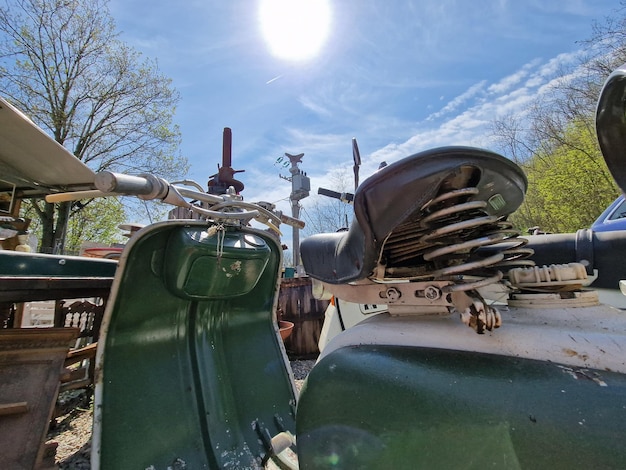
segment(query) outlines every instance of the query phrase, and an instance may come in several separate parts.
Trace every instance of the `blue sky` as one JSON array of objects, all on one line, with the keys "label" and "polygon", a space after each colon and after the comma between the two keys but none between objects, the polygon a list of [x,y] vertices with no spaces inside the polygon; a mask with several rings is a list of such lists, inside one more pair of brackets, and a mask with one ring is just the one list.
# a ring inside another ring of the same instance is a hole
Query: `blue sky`
[{"label": "blue sky", "polygon": [[[351,137],[357,137],[363,162],[361,180],[376,169],[383,159],[389,163],[424,149],[445,145],[473,145],[491,148],[488,125],[495,117],[521,110],[549,84],[560,64],[576,62],[579,41],[590,38],[593,20],[601,23],[619,7],[618,0],[330,0],[331,18],[328,38],[317,55],[306,61],[290,61],[273,56],[261,32],[258,0],[188,0],[182,3],[160,0],[112,0],[109,6],[123,40],[147,56],[156,59],[162,72],[171,78],[182,99],[175,115],[182,132],[182,152],[192,165],[189,177],[205,184],[221,159],[222,129],[227,126],[233,129],[233,167],[247,170],[238,176],[246,185],[243,195],[248,200],[280,201],[289,197],[290,185],[278,177],[281,170],[273,163],[286,152],[305,154],[301,167],[311,177],[313,194],[319,186],[328,186],[328,176],[352,166]],[[289,214],[287,201],[279,204]],[[302,201],[306,208],[311,198]]]}]

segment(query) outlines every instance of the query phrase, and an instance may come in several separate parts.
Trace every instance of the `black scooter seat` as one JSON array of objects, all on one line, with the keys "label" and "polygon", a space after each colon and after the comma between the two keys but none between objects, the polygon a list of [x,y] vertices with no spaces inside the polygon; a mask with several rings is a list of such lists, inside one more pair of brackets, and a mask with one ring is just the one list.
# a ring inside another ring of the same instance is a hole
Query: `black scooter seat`
[{"label": "black scooter seat", "polygon": [[[462,202],[485,201],[486,205],[480,212],[486,216],[505,217],[519,207],[523,200],[527,184],[526,176],[515,163],[493,152],[477,148],[456,146],[431,149],[405,158],[381,169],[368,178],[358,187],[354,197],[354,218],[348,231],[313,235],[303,240],[300,247],[302,261],[307,274],[312,277],[331,284],[338,284],[354,281],[368,277],[377,265],[384,264],[388,269],[394,262],[394,255],[385,244],[393,238],[408,239],[419,236],[423,239],[428,233],[417,233],[415,227],[428,231],[428,226],[423,223],[428,214],[425,205],[439,195],[456,189],[473,188],[474,193]],[[424,260],[417,255],[402,264],[424,264]]]}]

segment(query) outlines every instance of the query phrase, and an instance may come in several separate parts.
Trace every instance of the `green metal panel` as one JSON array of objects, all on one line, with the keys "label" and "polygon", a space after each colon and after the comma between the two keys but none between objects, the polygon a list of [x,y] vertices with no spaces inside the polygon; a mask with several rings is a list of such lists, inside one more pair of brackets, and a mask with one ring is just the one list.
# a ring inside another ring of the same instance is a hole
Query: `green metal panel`
[{"label": "green metal panel", "polygon": [[84,257],[53,255],[37,253],[25,253],[6,250],[0,250],[0,276],[29,276],[42,277],[46,276],[55,277],[61,276],[66,277],[113,277],[118,265],[117,261]]},{"label": "green metal panel", "polygon": [[[264,274],[271,255],[269,246],[260,237],[239,231],[231,231],[209,237],[206,231],[194,229],[182,229],[174,232],[170,235],[164,261],[164,280],[175,295],[189,299],[225,299],[247,294],[256,286],[260,278]],[[218,242],[220,253],[218,260]]]},{"label": "green metal panel", "polygon": [[626,461],[626,378],[622,374],[591,370],[577,370],[547,362],[512,357],[434,349],[364,345],[338,349],[321,360],[310,373],[298,403],[298,448],[300,469],[413,468],[534,468],[624,468]]},{"label": "green metal panel", "polygon": [[295,432],[295,396],[280,338],[275,330],[273,309],[277,291],[281,254],[279,244],[261,231],[247,230],[250,242],[236,247],[239,234],[228,230],[223,239],[208,234],[205,227],[172,222],[151,231],[130,247],[110,316],[104,351],[100,411],[101,415],[100,468],[130,469],[201,468],[257,468],[267,451],[263,438],[287,430]]}]

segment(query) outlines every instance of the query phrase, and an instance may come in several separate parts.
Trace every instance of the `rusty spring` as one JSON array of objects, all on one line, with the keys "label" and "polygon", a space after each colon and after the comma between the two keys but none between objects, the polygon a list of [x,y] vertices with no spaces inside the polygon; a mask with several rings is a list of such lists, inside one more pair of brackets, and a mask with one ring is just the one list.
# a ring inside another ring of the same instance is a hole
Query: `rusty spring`
[{"label": "rusty spring", "polygon": [[[427,268],[414,278],[451,279],[456,283],[447,290],[466,291],[498,282],[504,276],[499,268],[534,265],[532,261],[524,259],[532,255],[532,250],[524,247],[528,240],[519,237],[519,233],[513,229],[512,224],[486,212],[487,202],[470,198],[480,192],[476,187],[448,191],[426,203],[421,209],[419,217],[400,227],[386,241],[386,254],[390,273],[404,271],[390,267],[411,264],[419,259]],[[504,246],[496,248],[493,246],[501,244]]]}]

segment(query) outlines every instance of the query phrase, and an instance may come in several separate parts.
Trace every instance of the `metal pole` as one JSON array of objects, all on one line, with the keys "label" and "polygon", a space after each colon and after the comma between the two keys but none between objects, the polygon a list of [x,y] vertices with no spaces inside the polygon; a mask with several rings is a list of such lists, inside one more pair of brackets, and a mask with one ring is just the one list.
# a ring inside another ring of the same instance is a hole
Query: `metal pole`
[{"label": "metal pole", "polygon": [[[296,268],[300,263],[299,238],[299,230],[297,227],[293,227],[292,229],[293,237],[292,235],[293,257],[293,264]],[[300,208],[298,200],[291,200],[292,210],[292,216],[297,219],[299,219]]]},{"label": "metal pole", "polygon": [[[300,215],[300,209],[299,200],[308,197],[310,189],[310,183],[308,177],[298,167],[298,163],[302,162],[303,153],[295,155],[285,153],[291,163],[290,171],[291,175],[292,190],[290,196],[293,217],[298,219]],[[295,269],[300,263],[299,240],[299,229],[294,227],[292,239],[293,259],[293,264]]]}]

